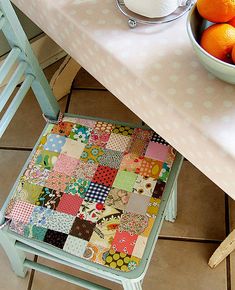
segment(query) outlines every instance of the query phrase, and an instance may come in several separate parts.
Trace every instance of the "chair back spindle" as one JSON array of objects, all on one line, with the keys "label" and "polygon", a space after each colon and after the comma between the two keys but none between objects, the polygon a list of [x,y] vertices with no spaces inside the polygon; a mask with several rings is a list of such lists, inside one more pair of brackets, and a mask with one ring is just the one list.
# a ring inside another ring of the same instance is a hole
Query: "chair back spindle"
[{"label": "chair back spindle", "polygon": [[6,78],[9,77],[9,81],[0,94],[0,112],[3,110],[16,88],[18,84],[22,82],[21,86],[18,90],[7,109],[0,120],[0,137],[2,136],[7,127],[21,103],[30,88],[32,88],[44,115],[51,120],[57,120],[60,109],[58,104],[53,94],[45,76],[43,73],[37,60],[33,53],[32,49],[9,1],[0,0],[0,28],[5,36],[11,48],[11,50],[6,58],[0,68],[0,86]]}]

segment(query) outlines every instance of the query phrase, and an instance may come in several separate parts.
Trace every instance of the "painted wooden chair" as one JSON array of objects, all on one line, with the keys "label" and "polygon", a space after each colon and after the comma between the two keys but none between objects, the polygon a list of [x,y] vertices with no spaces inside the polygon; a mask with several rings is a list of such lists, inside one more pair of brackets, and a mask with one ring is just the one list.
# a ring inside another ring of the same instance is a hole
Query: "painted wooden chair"
[{"label": "painted wooden chair", "polygon": [[0,110],[3,109],[19,81],[23,81],[14,98],[0,121],[0,130],[1,136],[31,86],[44,114],[48,120],[44,130],[28,159],[0,212],[0,243],[8,256],[13,270],[19,277],[24,277],[28,269],[34,269],[90,289],[107,289],[94,283],[51,268],[26,258],[26,254],[30,253],[80,270],[122,284],[125,289],[142,289],[142,283],[153,253],[164,218],[170,221],[175,221],[176,213],[177,178],[182,162],[182,156],[174,151],[172,147],[148,127],[89,117],[70,115],[60,116],[59,107],[43,74],[11,5],[8,0],[0,0],[0,27],[10,44],[11,50],[0,70],[0,82],[2,82],[16,64],[16,68],[0,97]]}]

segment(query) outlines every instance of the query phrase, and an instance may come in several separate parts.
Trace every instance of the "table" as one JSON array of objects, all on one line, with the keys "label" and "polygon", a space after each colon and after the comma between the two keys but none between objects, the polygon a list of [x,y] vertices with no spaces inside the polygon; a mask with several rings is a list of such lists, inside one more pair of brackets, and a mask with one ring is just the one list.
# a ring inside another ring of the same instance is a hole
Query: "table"
[{"label": "table", "polygon": [[19,8],[81,65],[146,123],[156,131],[183,155],[230,196],[235,200],[235,100],[234,95],[235,87],[216,79],[201,66],[193,52],[186,31],[186,16],[172,23],[153,26],[138,26],[132,30],[127,26],[127,18],[118,11],[114,0],[18,0],[13,0],[14,4]]},{"label": "table", "polygon": [[235,164],[235,87],[216,79],[201,66],[193,52],[186,31],[186,16],[175,22],[156,26],[139,26],[131,31],[127,24],[127,18],[118,11],[114,0],[49,0],[13,0],[14,4],[18,7],[90,73],[144,121],[156,131],[206,175],[235,200],[235,180],[234,176]]}]

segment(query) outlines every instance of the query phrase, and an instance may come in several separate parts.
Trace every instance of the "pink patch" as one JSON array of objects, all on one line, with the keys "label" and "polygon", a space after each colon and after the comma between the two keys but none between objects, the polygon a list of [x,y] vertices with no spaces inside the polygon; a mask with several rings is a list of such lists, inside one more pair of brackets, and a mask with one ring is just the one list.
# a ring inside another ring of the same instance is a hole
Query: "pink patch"
[{"label": "pink patch", "polygon": [[160,161],[165,162],[166,159],[169,151],[169,147],[158,143],[152,142],[150,142],[148,146],[146,151],[145,156],[146,157],[156,160]]},{"label": "pink patch", "polygon": [[60,154],[60,155],[57,160],[55,164],[54,169],[55,171],[63,173],[69,176],[72,176],[74,173],[77,166],[79,162],[79,160],[72,157],[68,156],[64,154]]},{"label": "pink patch", "polygon": [[83,201],[84,200],[77,195],[67,194],[63,194],[63,195],[56,210],[57,211],[69,214],[75,216],[76,216]]},{"label": "pink patch", "polygon": [[121,252],[125,253],[129,255],[132,255],[138,235],[131,235],[130,233],[123,231],[121,232],[117,230],[116,235],[115,233],[114,239],[111,246],[114,251]]}]

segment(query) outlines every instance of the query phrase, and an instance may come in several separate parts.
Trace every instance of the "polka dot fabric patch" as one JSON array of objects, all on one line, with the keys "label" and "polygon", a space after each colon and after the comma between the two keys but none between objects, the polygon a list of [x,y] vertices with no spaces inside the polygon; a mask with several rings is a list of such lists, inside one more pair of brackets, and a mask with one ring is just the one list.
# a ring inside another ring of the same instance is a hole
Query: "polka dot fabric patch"
[{"label": "polka dot fabric patch", "polygon": [[133,134],[134,130],[134,129],[128,126],[116,125],[112,132],[118,134],[120,134],[126,136],[131,136]]},{"label": "polka dot fabric patch", "polygon": [[108,187],[111,187],[117,174],[117,169],[106,166],[99,165],[92,180],[93,183],[96,183],[104,185]]},{"label": "polka dot fabric patch", "polygon": [[61,152],[61,150],[63,146],[66,141],[66,138],[57,134],[50,134],[47,138],[47,140],[44,146],[44,149],[48,151],[57,152]]},{"label": "polka dot fabric patch", "polygon": [[99,120],[92,120],[79,117],[66,117],[58,124],[50,124],[45,131],[34,154],[28,164],[24,173],[20,178],[13,195],[7,207],[6,217],[11,219],[10,230],[29,239],[34,239],[51,245],[77,257],[121,271],[127,272],[135,270],[142,258],[157,215],[168,177],[175,158],[175,151],[168,143],[152,130],[115,122]]},{"label": "polka dot fabric patch", "polygon": [[101,131],[107,133],[109,133],[110,134],[115,126],[115,125],[110,123],[98,121],[99,122],[96,122],[94,129],[96,129],[96,131]]}]

